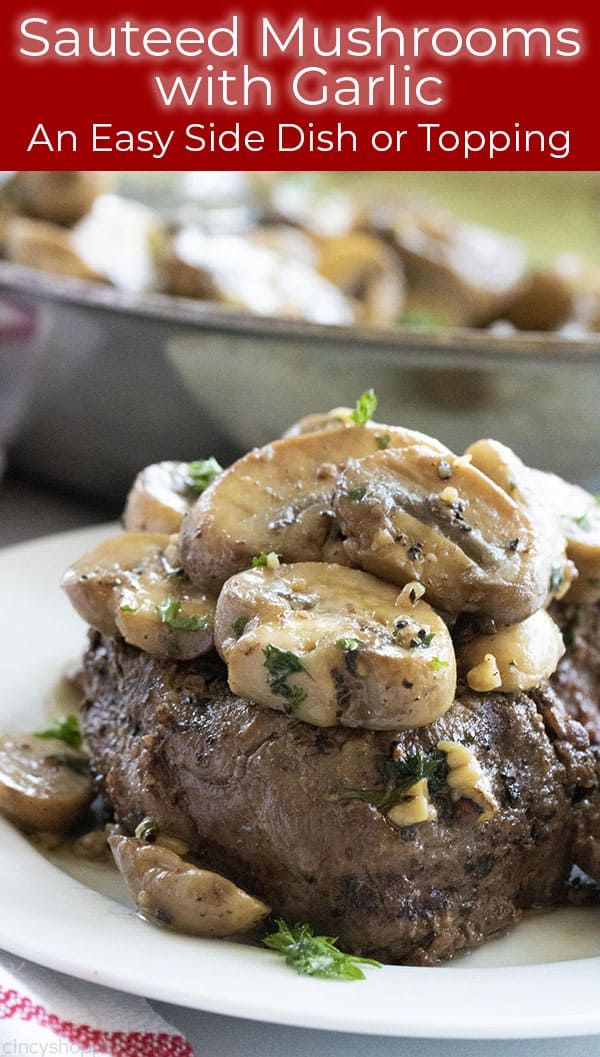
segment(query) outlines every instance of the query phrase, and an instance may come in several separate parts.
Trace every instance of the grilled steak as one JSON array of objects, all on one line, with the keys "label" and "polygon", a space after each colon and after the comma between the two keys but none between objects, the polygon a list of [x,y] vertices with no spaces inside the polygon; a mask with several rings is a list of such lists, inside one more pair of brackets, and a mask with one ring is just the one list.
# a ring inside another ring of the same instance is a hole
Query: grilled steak
[{"label": "grilled steak", "polygon": [[553,678],[552,682],[568,712],[586,727],[592,742],[600,743],[600,605],[577,606],[573,605],[555,605],[552,609],[552,615],[561,628],[567,647],[567,652]]},{"label": "grilled steak", "polygon": [[[185,840],[201,863],[219,871],[272,905],[274,913],[292,921],[307,920],[317,929],[336,936],[349,951],[391,962],[433,963],[509,929],[527,908],[556,905],[567,900],[569,874],[574,863],[600,877],[600,765],[579,718],[593,725],[592,677],[585,685],[589,701],[567,689],[585,666],[585,647],[567,657],[553,687],[547,685],[529,694],[463,694],[444,716],[429,727],[398,733],[313,727],[230,694],[223,667],[215,657],[170,664],[92,632],[85,660],[86,728],[94,768],[118,819],[129,832],[148,814],[168,832]],[[469,743],[491,783],[499,811],[484,823],[470,800],[453,801],[443,789],[432,797],[438,819],[397,830],[371,802],[339,799],[340,790],[381,788],[381,765],[398,746],[406,757],[433,750],[440,739]],[[562,695],[578,714],[574,719],[565,713]]]}]

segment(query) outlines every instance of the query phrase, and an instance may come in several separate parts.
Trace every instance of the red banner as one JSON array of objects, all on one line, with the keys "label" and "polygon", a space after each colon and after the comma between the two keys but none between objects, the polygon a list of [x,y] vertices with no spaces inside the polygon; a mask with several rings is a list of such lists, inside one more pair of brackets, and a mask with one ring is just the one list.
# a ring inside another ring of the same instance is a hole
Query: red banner
[{"label": "red banner", "polygon": [[313,0],[275,12],[269,2],[214,8],[178,0],[170,5],[107,0],[90,16],[80,4],[65,0],[50,7],[32,0],[5,0],[2,76],[4,80],[3,155],[5,169],[190,169],[591,170],[600,168],[600,150],[589,108],[596,105],[600,14],[584,4],[512,3],[485,13],[480,3],[334,4],[326,10]]}]

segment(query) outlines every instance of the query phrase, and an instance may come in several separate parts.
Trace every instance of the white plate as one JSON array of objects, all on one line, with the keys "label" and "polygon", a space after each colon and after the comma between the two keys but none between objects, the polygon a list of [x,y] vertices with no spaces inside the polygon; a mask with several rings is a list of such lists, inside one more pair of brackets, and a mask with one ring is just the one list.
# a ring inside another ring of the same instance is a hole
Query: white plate
[{"label": "white plate", "polygon": [[[137,994],[223,1014],[301,1026],[388,1035],[490,1039],[587,1035],[600,1032],[600,910],[568,910],[532,917],[504,940],[487,943],[481,950],[442,968],[388,967],[368,970],[365,982],[339,983],[296,976],[273,953],[227,941],[202,941],[155,929],[137,919],[115,873],[105,868],[42,856],[12,827],[0,819],[0,947],[60,971]],[[47,716],[48,694],[65,665],[80,653],[85,631],[56,585],[63,569],[74,558],[108,534],[106,526],[52,537],[0,552],[2,675],[0,722],[3,729],[35,729]]]}]

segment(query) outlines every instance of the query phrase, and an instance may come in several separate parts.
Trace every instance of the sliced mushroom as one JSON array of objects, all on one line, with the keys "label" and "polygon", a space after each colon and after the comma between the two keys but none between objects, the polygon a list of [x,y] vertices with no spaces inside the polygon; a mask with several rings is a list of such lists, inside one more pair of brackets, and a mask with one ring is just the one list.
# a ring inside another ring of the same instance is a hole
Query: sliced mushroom
[{"label": "sliced mushroom", "polygon": [[38,738],[34,735],[11,734],[0,737],[0,811],[13,822],[28,831],[68,832],[82,818],[93,797],[93,782],[87,766],[87,756],[83,752],[66,746],[64,742],[57,739]]},{"label": "sliced mushroom", "polygon": [[68,226],[75,223],[87,213],[96,197],[103,192],[109,190],[114,182],[114,174],[96,171],[19,171],[14,174],[2,190],[17,205],[19,213],[55,224]]},{"label": "sliced mushroom", "polygon": [[361,571],[332,564],[302,562],[273,569],[255,568],[228,579],[218,599],[215,633],[216,645],[228,667],[228,681],[233,692],[318,726],[340,725],[373,729],[402,729],[430,724],[448,709],[454,698],[456,679],[454,650],[446,625],[431,608],[408,590],[399,595],[397,589]]},{"label": "sliced mushroom", "polygon": [[196,493],[190,493],[186,477],[187,463],[171,461],[165,461],[146,467],[138,474],[128,495],[123,516],[123,525],[127,532],[145,532],[173,534],[179,531],[183,518],[197,497]]},{"label": "sliced mushroom", "polygon": [[84,262],[117,287],[128,291],[139,292],[153,288],[155,284],[155,258],[167,237],[160,215],[141,203],[115,194],[103,194],[96,199],[90,211],[73,229],[71,235],[73,247]]},{"label": "sliced mushroom", "polygon": [[273,223],[271,224],[264,224],[251,228],[247,233],[246,237],[253,245],[264,246],[286,257],[296,258],[313,267],[318,257],[318,247],[316,241],[305,232],[294,226],[286,224]]},{"label": "sliced mushroom", "polygon": [[[546,576],[549,598],[559,598],[563,596],[576,575],[573,563],[568,560],[565,536],[559,516],[549,501],[548,490],[511,449],[495,440],[486,439],[475,442],[467,450],[466,455],[470,457],[473,465],[488,477],[525,510],[534,528],[537,548],[541,557],[546,557]],[[512,545],[519,550],[522,542],[515,532]]]},{"label": "sliced mushroom", "polygon": [[7,221],[5,231],[5,250],[7,258],[16,263],[64,276],[98,282],[107,282],[106,277],[98,272],[84,261],[73,244],[72,233],[57,225],[42,221],[16,216]]},{"label": "sliced mushroom", "polygon": [[[507,624],[523,619],[541,606],[547,594],[547,557],[541,551],[531,522],[525,511],[463,457],[447,456],[441,459],[438,452],[421,445],[398,451],[389,449],[364,458],[351,460],[340,477],[332,505],[346,540],[343,545],[348,561],[399,585],[416,580],[424,586],[428,602],[448,613],[473,612],[484,614]],[[516,549],[512,544],[517,536],[521,544]]]},{"label": "sliced mushroom", "polygon": [[386,206],[372,218],[372,228],[384,237],[399,255],[405,270],[407,288],[405,309],[408,314],[424,313],[442,324],[471,326],[485,324],[495,317],[524,273],[525,254],[523,245],[515,239],[479,225],[460,221],[443,210],[418,210],[409,206],[396,209],[391,213]]},{"label": "sliced mushroom", "polygon": [[573,584],[568,577],[565,582],[570,585],[567,592],[562,592],[565,601],[579,604],[594,603],[600,600],[600,503],[596,497],[577,485],[570,484],[558,476],[538,470],[531,470],[532,481],[559,517],[567,546],[567,556],[576,568],[578,575]]},{"label": "sliced mushroom", "polygon": [[[296,436],[333,429],[339,429],[341,425],[353,426],[352,417],[352,408],[343,406],[327,412],[316,412],[304,416],[294,423],[282,435],[283,439],[291,438]],[[380,427],[384,430],[388,427]]]},{"label": "sliced mushroom", "polygon": [[[356,429],[356,424],[353,418],[354,408],[339,406],[327,412],[312,413],[302,417],[283,433],[282,440],[311,433],[334,430],[341,428]],[[391,426],[370,420],[363,427],[372,433],[376,449],[381,450],[391,447],[403,447],[409,444],[423,443],[442,452],[449,452],[447,448],[438,440],[420,432]]]},{"label": "sliced mushroom", "polygon": [[478,689],[469,678],[470,673],[484,662],[487,655],[493,656],[500,681],[495,687],[501,691],[524,691],[534,688],[554,673],[565,650],[563,639],[557,626],[545,610],[541,609],[520,623],[500,628],[490,635],[480,635],[457,649],[457,660],[459,670],[473,689]]},{"label": "sliced mushroom", "polygon": [[250,931],[269,914],[270,908],[260,900],[252,896],[221,875],[200,868],[183,860],[181,856],[163,846],[147,843],[136,838],[113,834],[108,840],[115,861],[143,917],[155,923],[196,936],[226,936]]},{"label": "sliced mushroom", "polygon": [[404,302],[404,281],[402,268],[396,255],[382,240],[361,232],[354,232],[326,240],[322,245],[317,267],[320,273],[358,304],[357,318],[368,323],[377,324],[389,324],[397,321],[402,313]]},{"label": "sliced mushroom", "polygon": [[165,461],[145,467],[136,477],[127,499],[123,517],[124,528],[131,532],[148,532],[173,534],[179,532],[184,515],[189,511],[200,494],[222,469],[213,458],[194,462]]},{"label": "sliced mushroom", "polygon": [[600,309],[600,277],[575,255],[567,254],[558,258],[550,268],[532,272],[524,277],[509,297],[501,316],[511,322],[516,328],[531,331],[553,331],[573,322],[584,328],[592,327],[594,315]]},{"label": "sliced mushroom", "polygon": [[179,561],[177,537],[152,533],[123,533],[104,542],[68,569],[63,578],[62,585],[74,607],[85,621],[106,635],[113,636],[119,633],[131,644],[153,655],[183,660],[190,659],[209,651],[213,644],[214,600],[199,591],[191,589]]},{"label": "sliced mushroom", "polygon": [[342,191],[333,192],[311,181],[307,184],[304,174],[295,174],[290,178],[279,181],[269,186],[268,193],[267,219],[272,223],[284,223],[298,227],[316,241],[346,234],[356,226],[362,214],[362,210],[357,198]]},{"label": "sliced mushroom", "polygon": [[328,324],[348,324],[353,322],[353,313],[349,302],[339,290],[302,259],[290,257],[267,246],[254,244],[247,238],[230,235],[209,235],[198,227],[185,227],[180,230],[164,251],[159,261],[162,288],[168,293],[218,302],[259,315],[301,319]]},{"label": "sliced mushroom", "polygon": [[[250,566],[252,558],[262,552],[275,552],[285,561],[336,561],[347,564],[331,508],[331,501],[340,468],[349,458],[363,457],[379,449],[378,430],[366,425],[339,428],[282,439],[249,453],[231,466],[210,485],[184,520],[181,533],[181,552],[184,566],[192,581],[207,590],[217,592],[228,577]],[[418,442],[422,436],[404,428],[386,427],[386,442],[392,447],[404,447]]]}]

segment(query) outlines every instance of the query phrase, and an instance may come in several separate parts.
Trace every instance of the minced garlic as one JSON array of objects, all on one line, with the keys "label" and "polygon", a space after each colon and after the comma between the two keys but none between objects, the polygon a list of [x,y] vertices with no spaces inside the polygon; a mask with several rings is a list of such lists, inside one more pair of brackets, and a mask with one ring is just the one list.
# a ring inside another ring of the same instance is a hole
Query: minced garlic
[{"label": "minced garlic", "polygon": [[453,463],[453,467],[459,467],[469,465],[472,461],[472,454],[465,454],[454,458]]},{"label": "minced garlic", "polygon": [[382,548],[393,544],[393,538],[390,532],[385,529],[379,529],[374,536],[371,545],[371,550],[376,551]]},{"label": "minced garlic", "polygon": [[469,687],[476,692],[481,693],[492,691],[501,687],[502,681],[495,656],[490,653],[486,653],[482,662],[477,665],[468,671],[466,676]]},{"label": "minced garlic", "polygon": [[425,595],[425,587],[416,581],[413,581],[406,584],[396,599],[396,605],[402,605],[409,601],[413,605],[415,605],[419,599]]},{"label": "minced garlic", "polygon": [[389,821],[399,827],[414,825],[427,821],[434,821],[438,816],[435,808],[429,801],[428,783],[425,777],[412,785],[405,793],[401,801],[390,808],[386,815]]},{"label": "minced garlic", "polygon": [[456,502],[459,498],[459,493],[457,489],[452,486],[447,486],[440,494],[440,498],[445,504],[451,505]]},{"label": "minced garlic", "polygon": [[330,410],[327,417],[344,423],[352,423],[353,419],[352,420],[353,409],[349,407],[341,406]]},{"label": "minced garlic", "polygon": [[453,801],[457,801],[463,798],[469,799],[481,808],[480,821],[486,821],[494,815],[498,808],[489,779],[470,748],[458,742],[440,741],[437,745],[437,749],[445,753],[448,767],[448,773],[447,784]]}]

